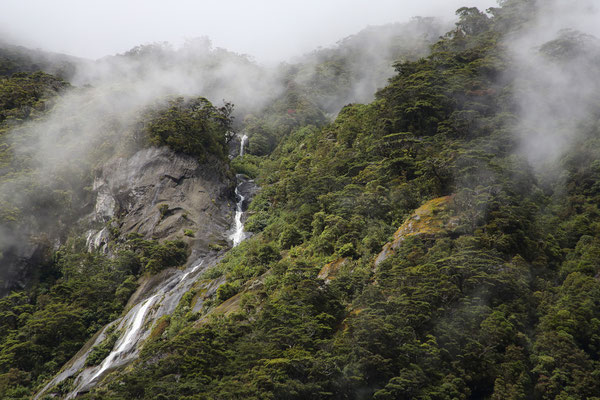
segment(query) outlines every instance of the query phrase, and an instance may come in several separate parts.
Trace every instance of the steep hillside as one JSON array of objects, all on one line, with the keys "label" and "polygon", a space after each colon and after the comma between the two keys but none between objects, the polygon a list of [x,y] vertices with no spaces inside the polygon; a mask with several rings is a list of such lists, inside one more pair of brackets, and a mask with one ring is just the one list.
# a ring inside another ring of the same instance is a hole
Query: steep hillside
[{"label": "steep hillside", "polygon": [[[235,177],[229,169],[227,151],[231,134],[231,106],[215,107],[205,98],[168,98],[134,111],[137,118],[126,125],[124,110],[105,106],[104,99],[112,94],[89,88],[74,88],[58,78],[40,72],[32,74],[19,73],[0,81],[2,150],[0,178],[1,212],[0,260],[1,264],[0,335],[0,398],[31,397],[33,387],[49,379],[93,336],[97,337],[106,324],[119,318],[127,322],[127,313],[165,280],[169,282],[188,275],[201,264],[196,261],[203,256],[207,267],[218,257],[218,250],[227,246],[233,211]],[[166,314],[172,313],[187,287],[183,284],[161,299],[155,298],[153,305]],[[191,271],[181,272],[176,268],[186,266]]]},{"label": "steep hillside", "polygon": [[399,60],[415,60],[428,54],[429,48],[446,30],[445,24],[434,18],[414,18],[409,22],[370,27],[356,34],[340,40],[335,46],[320,49],[296,58],[289,64],[282,64],[276,72],[282,86],[280,95],[267,104],[265,108],[244,117],[244,129],[253,136],[248,149],[250,154],[265,155],[273,151],[279,141],[293,130],[311,124],[319,127],[333,119],[343,106],[350,103],[367,103],[373,100],[376,90],[386,85],[387,80],[394,75],[393,63]]},{"label": "steep hillside", "polygon": [[[7,322],[0,341],[2,357],[2,397],[27,397],[34,387],[68,392],[72,381],[79,390],[88,390],[111,369],[135,359],[137,344],[149,336],[153,321],[163,325],[170,314],[180,312],[179,301],[202,270],[212,266],[230,245],[234,208],[233,174],[229,171],[227,154],[240,148],[231,127],[250,128],[251,117],[236,125],[232,116],[269,105],[264,112],[282,129],[276,140],[281,140],[288,129],[314,120],[324,124],[327,120],[311,92],[307,88],[300,89],[312,108],[306,119],[280,110],[281,105],[293,97],[294,88],[282,89],[281,81],[295,77],[281,71],[267,71],[242,56],[220,49],[213,49],[208,40],[189,41],[178,51],[165,44],[144,45],[120,55],[78,65],[71,79],[84,87],[74,87],[50,75],[20,73],[4,80],[2,161],[7,165],[0,178],[6,232],[0,245],[3,268],[3,311]],[[415,51],[425,52],[426,36],[414,42],[410,38],[438,29],[432,19],[386,29],[375,28],[338,48],[343,74],[351,79],[319,93],[339,98],[363,79],[382,80],[382,73],[356,75],[362,59],[358,47],[376,44],[382,51],[381,60],[389,60],[392,53],[412,57]],[[225,279],[217,276],[199,281],[193,306],[196,312],[213,303],[213,298]],[[239,193],[246,198],[237,207],[245,209],[255,190],[252,180],[240,175]],[[20,60],[23,72],[35,67],[32,60],[42,55],[21,48],[13,59]],[[230,102],[216,108],[206,98],[191,96],[198,93],[231,97],[239,102],[235,110]],[[394,34],[405,33],[404,46],[388,54],[388,49],[395,46]],[[57,327],[70,319],[73,329],[63,332]],[[291,117],[292,124],[277,122],[281,115]],[[177,332],[175,315],[168,332]],[[187,97],[162,96],[179,91]],[[219,293],[220,298],[231,288],[227,284]],[[121,349],[119,355],[113,357],[110,348]],[[242,169],[239,157],[233,164]],[[352,55],[344,55],[346,49],[352,48]],[[55,379],[49,379],[62,367]],[[114,364],[105,362],[112,357]]]},{"label": "steep hillside", "polygon": [[[535,0],[505,0],[486,12],[467,7],[457,10],[457,25],[424,52],[423,46],[440,27],[431,19],[418,19],[405,26],[388,26],[383,37],[368,30],[279,71],[263,71],[248,60],[202,43],[176,51],[163,46],[144,46],[106,61],[109,73],[94,78],[99,83],[121,72],[137,77],[131,87],[120,80],[107,90],[75,89],[47,75],[19,75],[3,82],[23,88],[24,95],[5,111],[4,182],[28,182],[29,175],[47,177],[48,201],[30,204],[11,197],[2,204],[6,221],[20,228],[30,240],[28,214],[41,232],[54,232],[27,290],[15,291],[0,300],[0,398],[159,399],[597,399],[600,392],[600,96],[600,40],[572,29],[548,33],[543,21],[552,12]],[[134,98],[158,71],[170,85],[184,65],[186,78],[195,64],[216,81],[187,80],[191,88],[217,93],[223,64],[248,73],[224,84],[223,94],[243,84],[242,100],[258,96],[256,102],[245,104],[235,124],[231,103],[216,107],[203,97],[174,97],[106,108],[107,99]],[[51,163],[36,164],[38,152],[19,145],[19,138],[45,137],[29,127],[55,119],[71,121],[49,137],[63,140],[66,130],[82,133],[60,143],[87,155],[65,165],[58,152]],[[356,89],[374,90],[383,74],[361,75],[369,57],[363,38],[381,58],[396,57],[393,77],[363,105]],[[231,244],[235,200],[238,220],[244,221],[248,239]],[[72,92],[81,112],[63,119],[60,104],[69,97],[60,91]],[[278,89],[261,99],[256,77],[265,77],[265,87]],[[246,139],[236,143],[231,127],[237,126]],[[70,187],[59,177],[78,177]],[[38,210],[52,210],[52,219]]]},{"label": "steep hillside", "polygon": [[[599,393],[597,333],[600,315],[598,241],[598,104],[591,103],[574,141],[553,164],[561,179],[548,179],[550,170],[539,171],[521,151],[519,107],[514,94],[529,81],[516,80],[516,64],[507,49],[505,38],[532,22],[533,2],[507,1],[487,15],[470,8],[460,9],[458,27],[435,45],[429,58],[397,64],[397,74],[371,104],[345,106],[334,122],[321,128],[310,126],[294,129],[268,158],[245,157],[234,164],[241,170],[255,172],[263,189],[251,204],[246,228],[257,234],[229,253],[207,278],[224,276],[227,280],[200,312],[169,321],[178,325],[144,344],[140,358],[130,369],[112,375],[82,398],[298,398],[448,399],[453,398],[593,398]],[[562,36],[533,52],[571,46],[569,36]]]},{"label": "steep hillside", "polygon": [[65,55],[30,49],[20,46],[11,45],[0,41],[0,76],[8,77],[16,73],[32,73],[42,71],[68,80],[73,77],[78,67],[86,61],[78,58]]}]

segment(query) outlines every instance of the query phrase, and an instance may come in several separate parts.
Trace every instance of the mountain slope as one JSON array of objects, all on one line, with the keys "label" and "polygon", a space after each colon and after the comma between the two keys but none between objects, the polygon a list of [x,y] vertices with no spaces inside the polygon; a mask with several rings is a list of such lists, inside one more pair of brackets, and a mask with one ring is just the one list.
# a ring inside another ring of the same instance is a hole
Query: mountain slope
[{"label": "mountain slope", "polygon": [[10,76],[16,73],[32,73],[42,71],[59,77],[68,80],[73,77],[78,66],[86,61],[78,58],[61,54],[51,53],[40,50],[34,50],[19,46],[11,45],[0,41],[0,76]]},{"label": "mountain slope", "polygon": [[[247,209],[245,227],[254,235],[227,252],[222,240],[209,243],[187,236],[183,210],[191,199],[157,200],[193,179],[186,175],[157,177],[168,189],[146,183],[131,188],[118,184],[135,157],[125,145],[122,161],[102,160],[99,179],[118,181],[97,186],[111,189],[102,204],[116,204],[114,221],[104,221],[111,235],[108,255],[88,249],[78,231],[51,259],[34,291],[14,293],[1,300],[0,393],[7,398],[28,398],[34,389],[39,395],[88,399],[414,399],[592,399],[600,393],[600,263],[600,159],[597,39],[567,30],[536,46],[523,46],[543,11],[535,0],[506,0],[486,14],[474,8],[459,8],[457,26],[433,45],[429,56],[395,62],[395,74],[369,104],[348,104],[329,122],[335,99],[344,102],[355,70],[337,68],[363,59],[353,51],[316,52],[314,62],[286,71],[284,89],[240,124],[249,137],[249,152],[230,161],[233,172],[250,175],[262,187]],[[139,115],[136,126],[102,141],[123,136],[129,145],[165,144],[211,162],[219,171],[212,192],[224,195],[198,213],[222,212],[231,198],[226,153],[231,110],[192,100],[172,99]],[[186,245],[203,245],[211,260],[205,271],[190,258],[184,270],[175,267],[186,262]],[[162,50],[151,48],[148,57],[133,52],[129,57],[173,63]],[[158,194],[141,220],[129,212],[150,199],[151,188]],[[52,377],[93,333],[97,333],[53,381]],[[142,163],[136,169],[142,176],[153,169]],[[70,330],[58,329],[73,320]]]},{"label": "mountain slope", "polygon": [[[225,276],[227,280],[200,314],[190,313],[169,321],[178,327],[164,332],[144,345],[140,359],[130,369],[113,375],[83,398],[366,398],[387,399],[410,398],[444,399],[455,398],[592,398],[599,393],[597,332],[600,315],[598,248],[597,174],[598,154],[596,104],[592,104],[578,135],[554,166],[563,171],[560,179],[548,180],[548,171],[539,172],[520,151],[518,112],[513,62],[502,39],[530,22],[534,8],[528,1],[507,1],[489,16],[470,8],[460,9],[457,28],[435,45],[429,58],[397,64],[397,74],[371,104],[346,106],[333,123],[321,128],[308,126],[293,130],[267,159],[244,156],[237,167],[256,172],[263,189],[251,205],[246,227],[257,234],[231,252],[208,277]],[[413,210],[443,195],[445,207],[433,207],[419,234],[395,237],[394,254],[375,264],[375,260],[394,231],[424,217]],[[193,288],[188,306],[193,307]]]}]

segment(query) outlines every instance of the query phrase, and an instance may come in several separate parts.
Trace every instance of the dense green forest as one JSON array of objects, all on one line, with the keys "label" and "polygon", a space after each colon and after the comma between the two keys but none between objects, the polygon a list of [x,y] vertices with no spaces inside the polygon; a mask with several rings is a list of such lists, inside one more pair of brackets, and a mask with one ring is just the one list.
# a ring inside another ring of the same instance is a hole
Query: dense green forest
[{"label": "dense green forest", "polygon": [[71,79],[76,70],[76,65],[83,62],[84,60],[62,54],[45,52],[40,50],[33,50],[20,46],[15,46],[7,43],[0,39],[0,76],[10,76],[16,73],[34,73],[42,70],[63,79]]},{"label": "dense green forest", "polygon": [[[254,235],[231,250],[202,279],[227,278],[199,313],[191,312],[202,290],[193,286],[172,315],[157,321],[136,362],[111,374],[81,399],[542,399],[600,399],[600,104],[587,104],[589,110],[561,156],[541,169],[520,152],[518,93],[526,82],[517,81],[507,39],[529,26],[538,11],[535,1],[505,0],[485,13],[475,8],[459,8],[457,26],[434,44],[428,57],[402,59],[394,65],[396,73],[369,104],[347,104],[331,122],[325,114],[328,95],[342,91],[345,79],[338,79],[329,93],[291,83],[297,71],[291,69],[286,91],[262,112],[245,117],[243,127],[250,137],[249,154],[231,160],[231,168],[256,180],[261,188],[250,205],[245,226]],[[74,240],[47,256],[36,285],[0,299],[0,398],[27,399],[102,326],[119,315],[136,285],[136,277],[185,263],[186,249],[182,243],[146,241],[134,236],[121,243],[112,258],[86,249],[84,240]],[[225,160],[231,133],[231,105],[215,108],[208,100],[175,98],[144,114],[142,146],[165,145],[201,158],[213,153]],[[37,118],[46,99],[69,87],[65,82],[40,73],[15,75],[0,80],[0,118],[6,128],[17,118]],[[537,50],[550,64],[573,56],[573,49],[600,56],[594,40],[566,32]],[[87,361],[97,363],[115,342],[111,339]],[[7,205],[0,216],[7,220],[18,218]],[[56,395],[68,393],[69,381],[53,391]]]}]

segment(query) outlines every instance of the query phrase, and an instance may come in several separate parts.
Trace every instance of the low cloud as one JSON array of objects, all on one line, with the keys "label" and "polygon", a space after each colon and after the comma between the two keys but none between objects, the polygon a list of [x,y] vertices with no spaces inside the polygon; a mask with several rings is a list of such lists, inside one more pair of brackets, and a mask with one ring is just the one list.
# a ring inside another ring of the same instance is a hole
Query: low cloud
[{"label": "low cloud", "polygon": [[564,154],[585,130],[584,125],[588,122],[592,111],[597,110],[600,105],[600,32],[598,7],[590,0],[554,0],[537,5],[540,9],[537,18],[507,41],[515,62],[514,74],[516,78],[514,88],[521,121],[518,128],[522,151],[533,166],[539,170],[548,167]]}]

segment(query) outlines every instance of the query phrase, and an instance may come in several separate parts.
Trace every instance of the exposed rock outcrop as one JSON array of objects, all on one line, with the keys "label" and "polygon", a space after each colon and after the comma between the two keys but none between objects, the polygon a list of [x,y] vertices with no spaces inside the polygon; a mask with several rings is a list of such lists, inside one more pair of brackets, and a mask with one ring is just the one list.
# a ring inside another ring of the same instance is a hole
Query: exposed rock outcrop
[{"label": "exposed rock outcrop", "polygon": [[317,277],[324,280],[327,283],[336,278],[337,275],[342,267],[347,264],[349,258],[340,258],[323,266],[319,273]]},{"label": "exposed rock outcrop", "polygon": [[[192,251],[185,269],[167,269],[153,276],[146,275],[139,280],[139,287],[129,300],[125,314],[105,327],[36,395],[38,399],[47,391],[53,392],[51,387],[73,376],[73,389],[65,398],[73,398],[87,391],[112,370],[126,365],[138,356],[139,346],[152,333],[156,320],[160,325],[162,317],[173,313],[182,297],[194,284],[203,271],[217,263],[223,254],[210,249],[229,246],[228,235],[233,221],[235,180],[225,162],[215,159],[200,165],[195,158],[175,153],[166,147],[144,149],[127,158],[115,158],[97,170],[94,182],[95,204],[93,212],[82,221],[84,226],[97,226],[87,232],[88,248],[100,248],[108,252],[113,242],[124,238],[131,233],[137,233],[148,239],[170,240],[181,239],[188,243]],[[99,345],[106,336],[107,329],[112,325],[123,331],[112,352],[99,366],[86,366],[85,362],[92,348]],[[194,300],[194,309],[200,309],[207,298],[212,296],[225,279],[206,279],[196,285],[197,296]],[[252,181],[244,181],[243,186],[249,197],[256,190]]]},{"label": "exposed rock outcrop", "polygon": [[[217,160],[200,165],[194,157],[175,153],[165,147],[140,150],[131,157],[114,159],[107,163],[98,171],[92,188],[96,193],[96,203],[91,220],[103,225],[110,221],[112,229],[122,237],[134,232],[142,235],[148,239],[183,239],[198,252],[207,252],[210,244],[227,244],[226,232],[231,224],[233,181],[227,174],[225,164]],[[88,246],[93,247],[105,244],[100,229],[89,235]]]},{"label": "exposed rock outcrop", "polygon": [[453,198],[450,196],[445,196],[428,201],[416,210],[400,227],[394,234],[392,241],[385,244],[382,250],[376,258],[374,263],[375,267],[393,255],[397,249],[407,237],[414,236],[428,236],[433,237],[446,234],[450,230],[457,225],[457,218],[451,216],[446,213],[447,208]]}]

